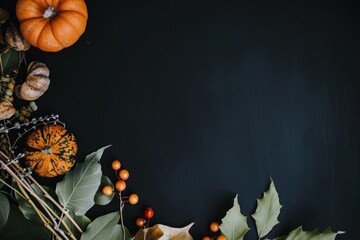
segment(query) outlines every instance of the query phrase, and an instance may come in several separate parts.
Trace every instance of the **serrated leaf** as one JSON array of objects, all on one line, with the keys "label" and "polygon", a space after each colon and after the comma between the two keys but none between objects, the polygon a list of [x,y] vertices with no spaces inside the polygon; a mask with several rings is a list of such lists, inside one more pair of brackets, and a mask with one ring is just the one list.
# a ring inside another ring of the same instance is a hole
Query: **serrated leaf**
[{"label": "serrated leaf", "polygon": [[95,203],[99,205],[106,205],[111,202],[115,194],[113,191],[113,193],[109,196],[104,195],[102,192],[102,188],[107,185],[112,187],[112,188],[114,192],[114,187],[113,183],[111,181],[106,175],[102,175],[101,180],[101,182],[97,192],[96,193],[94,199]]},{"label": "serrated leaf", "polygon": [[15,49],[9,48],[2,48],[0,52],[0,73],[3,74],[8,74],[10,73],[12,69],[16,68],[20,65],[22,53],[14,50]]},{"label": "serrated leaf", "polygon": [[99,162],[105,149],[110,146],[106,146],[88,155],[83,163],[76,164],[75,168],[65,175],[65,176],[61,182],[57,183],[56,188],[56,193],[58,196],[60,204],[66,209],[73,211],[77,215],[83,215],[95,204],[94,197],[98,188],[100,184],[102,175],[101,166]]},{"label": "serrated leaf", "polygon": [[9,218],[7,223],[4,227],[2,232],[0,235],[0,239],[3,240],[21,239],[22,240],[51,240],[51,235],[48,230],[40,225],[26,219],[21,212],[17,206],[12,205],[10,208]]},{"label": "serrated leaf", "polygon": [[220,227],[221,232],[226,236],[228,240],[241,240],[243,239],[245,235],[250,229],[247,224],[247,217],[241,214],[240,206],[238,203],[238,195],[235,196],[233,207],[227,211],[226,215],[222,220]]},{"label": "serrated leaf", "polygon": [[257,207],[256,211],[252,216],[255,220],[257,231],[259,238],[261,238],[265,236],[271,231],[273,227],[279,223],[278,219],[277,219],[280,213],[281,206],[279,199],[278,194],[275,188],[275,184],[271,178],[271,183],[269,189],[264,193],[263,198],[257,200]]},{"label": "serrated leaf", "polygon": [[3,228],[7,222],[8,220],[10,208],[9,202],[7,196],[2,193],[0,193],[0,233],[1,233]]},{"label": "serrated leaf", "polygon": [[330,228],[326,229],[323,233],[321,233],[316,229],[313,231],[303,231],[302,226],[301,226],[291,232],[286,236],[279,237],[274,239],[275,240],[300,240],[298,239],[305,240],[334,240],[338,234],[341,234],[346,233],[341,231],[334,233],[336,232],[332,232]]},{"label": "serrated leaf", "polygon": [[118,222],[120,218],[120,215],[118,211],[96,218],[92,223],[90,223],[81,237],[80,240],[113,240],[119,239],[121,238],[117,235],[119,234],[119,229],[117,228]]},{"label": "serrated leaf", "polygon": [[[91,220],[87,217],[85,215],[79,216],[75,215],[72,211],[69,211],[68,213],[79,226],[83,231],[85,231],[87,227],[91,222]],[[66,216],[64,219],[64,220],[67,225],[70,229],[73,234],[75,235],[76,239],[79,239],[81,235],[81,234],[77,229]]]}]

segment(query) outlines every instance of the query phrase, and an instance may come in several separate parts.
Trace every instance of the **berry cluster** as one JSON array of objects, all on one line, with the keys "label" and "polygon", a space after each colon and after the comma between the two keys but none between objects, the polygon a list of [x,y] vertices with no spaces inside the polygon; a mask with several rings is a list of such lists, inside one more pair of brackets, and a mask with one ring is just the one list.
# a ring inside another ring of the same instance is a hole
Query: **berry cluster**
[{"label": "berry cluster", "polygon": [[[121,201],[128,202],[133,205],[137,204],[139,200],[139,198],[137,194],[133,193],[128,196],[122,197],[121,194],[126,188],[126,180],[128,180],[129,176],[129,171],[125,169],[121,169],[121,162],[118,160],[114,160],[111,165],[112,169],[115,170],[118,179],[115,183],[115,189],[119,196]],[[106,196],[111,196],[114,192],[114,188],[110,185],[104,185],[101,190],[102,194]]]},{"label": "berry cluster", "polygon": [[215,221],[214,221],[210,223],[209,227],[210,231],[214,233],[214,236],[210,237],[209,236],[205,236],[201,239],[204,240],[227,240],[227,238],[223,235],[221,235],[219,225],[219,223]]},{"label": "berry cluster", "polygon": [[154,212],[152,208],[150,207],[146,207],[144,211],[144,219],[143,217],[139,217],[135,219],[135,222],[136,226],[141,227],[149,228],[150,219],[154,217]]}]

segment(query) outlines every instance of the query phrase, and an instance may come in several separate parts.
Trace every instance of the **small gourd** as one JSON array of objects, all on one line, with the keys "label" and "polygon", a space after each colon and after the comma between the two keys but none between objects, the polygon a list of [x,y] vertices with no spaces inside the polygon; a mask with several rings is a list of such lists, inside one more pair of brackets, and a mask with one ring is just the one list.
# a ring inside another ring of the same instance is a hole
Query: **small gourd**
[{"label": "small gourd", "polygon": [[16,7],[16,14],[20,22],[20,29],[25,39],[32,45],[44,51],[51,52],[56,52],[61,50],[74,44],[85,31],[88,15],[87,8],[84,0],[40,0],[18,0]]},{"label": "small gourd", "polygon": [[0,101],[0,120],[4,120],[9,118],[15,114],[16,110],[11,102],[7,100],[4,99]]},{"label": "small gourd", "polygon": [[27,138],[26,144],[30,149],[24,152],[26,165],[39,175],[43,177],[53,177],[67,173],[71,169],[75,162],[75,158],[77,151],[77,144],[74,135],[66,130],[62,125],[46,125],[41,128],[34,130]]},{"label": "small gourd", "polygon": [[45,93],[45,92],[48,88],[50,84],[49,74],[50,74],[48,67],[43,63],[39,62],[31,62],[28,67],[28,75],[24,83],[15,87],[15,91],[16,95],[20,98],[28,101],[32,101],[37,99]]},{"label": "small gourd", "polygon": [[16,28],[12,25],[11,25],[6,29],[5,36],[5,40],[8,46],[12,48],[17,51],[26,51],[30,48],[30,44],[26,41],[18,30],[17,28]]}]

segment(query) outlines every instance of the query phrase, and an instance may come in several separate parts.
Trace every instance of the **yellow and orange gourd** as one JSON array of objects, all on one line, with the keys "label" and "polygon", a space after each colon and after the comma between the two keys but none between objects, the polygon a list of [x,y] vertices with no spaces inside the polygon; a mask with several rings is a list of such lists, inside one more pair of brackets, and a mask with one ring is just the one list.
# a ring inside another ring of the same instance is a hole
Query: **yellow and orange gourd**
[{"label": "yellow and orange gourd", "polygon": [[40,176],[45,177],[53,177],[67,173],[71,169],[75,162],[75,158],[77,151],[77,144],[74,135],[66,130],[65,128],[60,125],[46,125],[43,127],[35,130],[28,136],[26,144],[30,149],[24,152],[25,154],[25,161],[28,167],[29,167]]},{"label": "yellow and orange gourd", "polygon": [[85,31],[88,15],[87,8],[84,0],[18,0],[16,7],[16,15],[20,22],[20,28],[24,39],[32,45],[44,51],[51,52],[56,52],[61,50],[74,44]]}]

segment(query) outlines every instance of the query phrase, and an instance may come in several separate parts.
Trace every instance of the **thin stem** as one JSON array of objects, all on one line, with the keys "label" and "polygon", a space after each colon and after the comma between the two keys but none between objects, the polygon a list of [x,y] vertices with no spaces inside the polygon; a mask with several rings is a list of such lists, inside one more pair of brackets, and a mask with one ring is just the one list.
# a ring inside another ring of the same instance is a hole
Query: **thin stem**
[{"label": "thin stem", "polygon": [[125,240],[125,229],[124,225],[123,214],[124,202],[122,201],[121,192],[122,191],[119,191],[119,195],[120,209],[120,214],[121,224],[123,232],[123,239]]}]

